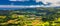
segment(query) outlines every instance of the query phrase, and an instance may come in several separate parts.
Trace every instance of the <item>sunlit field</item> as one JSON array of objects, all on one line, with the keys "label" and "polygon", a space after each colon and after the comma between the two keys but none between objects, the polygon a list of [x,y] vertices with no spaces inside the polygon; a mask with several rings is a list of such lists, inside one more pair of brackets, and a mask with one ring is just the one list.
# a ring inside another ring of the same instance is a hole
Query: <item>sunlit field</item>
[{"label": "sunlit field", "polygon": [[47,8],[43,7],[38,7],[40,8],[29,8],[23,9],[11,10],[0,10],[0,26],[60,26],[60,8],[55,8],[51,7]]}]

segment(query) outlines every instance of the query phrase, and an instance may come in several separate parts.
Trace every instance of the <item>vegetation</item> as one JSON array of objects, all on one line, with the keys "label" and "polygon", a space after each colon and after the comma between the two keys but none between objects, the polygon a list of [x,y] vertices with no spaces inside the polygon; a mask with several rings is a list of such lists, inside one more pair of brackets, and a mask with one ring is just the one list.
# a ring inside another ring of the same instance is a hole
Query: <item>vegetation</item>
[{"label": "vegetation", "polygon": [[[5,10],[7,11],[4,10],[0,11],[0,26],[60,26],[60,11],[59,13],[60,9],[60,8],[56,9],[51,7],[49,8],[42,7],[38,8],[34,9],[35,8],[31,9],[27,9],[17,10]],[[3,12],[4,12],[4,13],[3,14]]]}]

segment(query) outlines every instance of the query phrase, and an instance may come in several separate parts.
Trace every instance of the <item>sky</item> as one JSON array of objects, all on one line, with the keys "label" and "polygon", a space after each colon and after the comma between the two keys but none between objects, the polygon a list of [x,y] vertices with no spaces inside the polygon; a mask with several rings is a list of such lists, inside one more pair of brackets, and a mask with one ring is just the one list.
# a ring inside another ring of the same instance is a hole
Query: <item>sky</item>
[{"label": "sky", "polygon": [[[31,5],[31,6],[28,7],[35,7],[36,6],[36,7],[41,7],[41,6],[50,7],[50,6],[60,6],[60,0],[36,0],[34,1],[34,0],[29,0],[29,1],[21,2],[21,1],[0,0],[0,7],[2,7],[1,5]],[[48,6],[45,6],[45,5],[48,5]],[[50,4],[47,4],[50,3]],[[35,5],[35,6],[32,5]],[[17,7],[17,6],[14,6]],[[0,9],[1,10],[2,8]],[[5,7],[7,7],[5,6]],[[4,7],[4,6],[3,6]],[[13,6],[12,6],[13,7]]]},{"label": "sky", "polygon": [[45,4],[50,3],[52,3],[51,6],[60,6],[60,0],[40,0],[36,0],[36,2],[40,2],[41,1]]},{"label": "sky", "polygon": [[0,5],[10,5],[12,3],[16,5],[35,5],[39,3],[36,3],[36,2],[32,0],[25,2],[16,1],[15,3],[13,0],[13,2],[9,0],[0,0]]},{"label": "sky", "polygon": [[26,2],[21,2],[20,0],[15,2],[14,1],[14,0],[13,1],[13,2],[9,0],[0,0],[0,5],[12,5],[10,4],[17,5],[40,5],[44,4],[42,5],[46,4],[51,3],[51,6],[60,6],[60,0],[37,0],[33,1],[35,0],[30,0]]},{"label": "sky", "polygon": [[10,4],[11,3],[7,0],[0,0],[0,5],[6,4]]}]

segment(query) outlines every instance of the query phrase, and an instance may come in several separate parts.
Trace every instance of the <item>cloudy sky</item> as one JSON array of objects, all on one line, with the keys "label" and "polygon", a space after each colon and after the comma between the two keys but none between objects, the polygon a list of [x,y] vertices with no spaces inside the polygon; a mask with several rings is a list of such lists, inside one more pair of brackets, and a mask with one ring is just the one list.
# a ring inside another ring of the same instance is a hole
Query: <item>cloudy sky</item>
[{"label": "cloudy sky", "polygon": [[[51,6],[60,6],[60,0],[35,0],[37,3],[41,1],[45,4],[52,3]],[[20,0],[0,0],[0,5],[8,5],[12,3],[9,1],[22,1]],[[30,4],[37,4],[34,2],[30,2],[32,1],[34,0],[32,0],[28,3],[26,3],[27,5]],[[15,2],[17,3],[13,2],[16,4],[16,3],[19,4],[23,4],[20,2],[21,3],[17,2],[19,3]],[[26,2],[22,3],[25,4],[25,3]],[[28,1],[30,0],[26,0]]]},{"label": "cloudy sky", "polygon": [[60,6],[60,0],[36,0],[36,2],[40,2],[41,1],[45,4],[49,3],[47,2],[52,3],[51,6]]},{"label": "cloudy sky", "polygon": [[[60,0],[35,0],[37,3],[41,1],[45,4],[51,3],[51,6],[60,6]],[[24,0],[9,0],[12,1],[24,1]],[[29,1],[30,0],[26,0],[25,1]]]}]

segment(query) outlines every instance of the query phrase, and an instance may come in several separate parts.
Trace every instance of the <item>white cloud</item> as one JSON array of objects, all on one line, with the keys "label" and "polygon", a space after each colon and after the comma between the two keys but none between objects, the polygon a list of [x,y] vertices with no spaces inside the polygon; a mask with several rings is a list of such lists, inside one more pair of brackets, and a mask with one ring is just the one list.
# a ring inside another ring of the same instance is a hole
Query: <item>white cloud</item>
[{"label": "white cloud", "polygon": [[60,6],[59,2],[60,4],[60,0],[40,0],[36,0],[36,2],[40,2],[41,1],[45,4],[47,4],[47,2],[53,3],[50,5],[52,6]]},{"label": "white cloud", "polygon": [[8,0],[11,1],[17,1],[15,0]]}]

